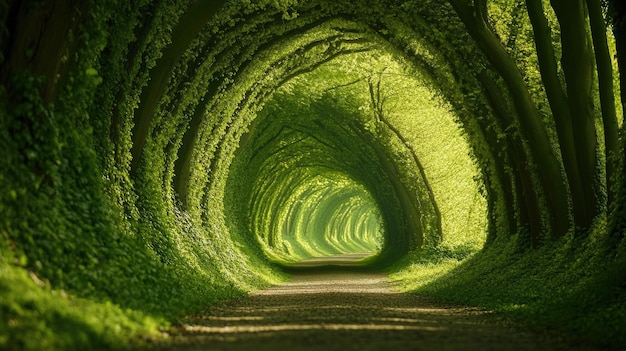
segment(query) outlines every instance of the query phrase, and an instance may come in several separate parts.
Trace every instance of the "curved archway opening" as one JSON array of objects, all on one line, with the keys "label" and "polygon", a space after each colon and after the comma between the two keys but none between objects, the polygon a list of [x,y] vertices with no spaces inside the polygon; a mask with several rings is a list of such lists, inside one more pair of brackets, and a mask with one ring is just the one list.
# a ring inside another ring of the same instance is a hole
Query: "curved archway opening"
[{"label": "curved archway opening", "polygon": [[[242,138],[231,168],[225,194],[231,210],[227,210],[232,231],[243,237],[253,238],[263,255],[278,263],[288,263],[312,257],[342,253],[367,252],[377,257],[369,262],[390,264],[399,260],[407,253],[442,246],[451,249],[461,247],[474,253],[484,245],[486,228],[486,202],[480,193],[478,172],[465,136],[450,106],[407,65],[392,55],[377,49],[337,57],[287,81],[276,90],[250,124],[249,131]],[[367,228],[369,245],[363,246],[359,231]],[[357,202],[366,206],[349,205],[356,189],[361,189]],[[322,220],[331,227],[309,223]],[[368,217],[359,219],[368,208]]]}]

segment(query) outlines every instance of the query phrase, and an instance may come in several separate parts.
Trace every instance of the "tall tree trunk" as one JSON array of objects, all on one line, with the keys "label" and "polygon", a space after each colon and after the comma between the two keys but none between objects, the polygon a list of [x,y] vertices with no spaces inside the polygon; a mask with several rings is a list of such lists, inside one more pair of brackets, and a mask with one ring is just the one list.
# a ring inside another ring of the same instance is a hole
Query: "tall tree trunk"
[{"label": "tall tree trunk", "polygon": [[485,22],[485,18],[475,18],[473,9],[463,0],[449,0],[471,35],[491,63],[503,79],[510,93],[517,115],[517,119],[522,133],[527,142],[533,160],[541,171],[540,179],[542,187],[541,191],[545,194],[550,207],[550,219],[553,236],[558,237],[564,235],[570,227],[570,216],[569,195],[566,183],[562,173],[560,162],[551,143],[544,125],[517,66],[493,32],[489,30]]},{"label": "tall tree trunk", "polygon": [[533,28],[534,38],[540,71],[542,80],[551,109],[557,132],[563,162],[568,181],[574,209],[575,218],[579,218],[581,213],[584,213],[584,205],[586,200],[583,195],[585,191],[579,170],[575,138],[572,123],[572,115],[566,94],[562,86],[558,71],[558,67],[552,42],[551,30],[548,23],[541,0],[526,0],[529,17]]},{"label": "tall tree trunk", "polygon": [[[522,143],[516,132],[508,132],[506,138],[506,149],[512,163],[508,165],[513,173],[513,184],[517,199],[518,218],[521,231],[528,230],[528,241],[527,245],[534,247],[538,244],[541,232],[541,212],[539,207],[539,203],[532,177],[532,173],[528,168],[527,156]],[[510,116],[507,109],[505,99],[496,83],[484,71],[478,77],[494,110],[494,115],[503,130],[509,129],[514,122]]]},{"label": "tall tree trunk", "polygon": [[[495,173],[498,180],[502,185],[504,205],[508,216],[509,235],[513,235],[519,232],[520,227],[524,227],[528,226],[528,213],[524,205],[520,206],[519,198],[515,199],[514,196],[517,192],[519,184],[518,179],[519,172],[510,165],[512,158],[510,147],[498,139],[497,133],[490,120],[486,119],[479,119],[477,123],[480,127],[484,136],[485,141],[489,147],[494,163]],[[495,82],[483,71],[477,77],[481,84],[494,115],[498,121],[497,125],[500,131],[506,129],[507,125],[503,124],[504,115],[508,113],[506,107],[506,103]]]},{"label": "tall tree trunk", "polygon": [[[613,31],[616,43],[617,58],[620,78],[620,88],[622,108],[623,114],[626,115],[626,19],[626,2],[622,0],[609,0],[609,12],[612,18]],[[611,235],[619,240],[623,239],[623,245],[626,245],[626,186],[624,186],[624,178],[622,178],[614,209],[611,209]],[[626,176],[626,148],[622,140],[621,150],[623,162],[621,168],[621,177]],[[626,125],[622,126],[622,135],[624,135]]]},{"label": "tall tree trunk", "polygon": [[0,38],[7,40],[0,43],[1,55],[5,55],[4,62],[0,61],[0,82],[8,83],[12,71],[22,69],[27,70],[38,76],[45,78],[40,90],[43,101],[47,104],[55,100],[71,65],[71,59],[66,61],[62,57],[78,42],[77,36],[69,35],[78,29],[84,19],[87,5],[85,1],[58,0],[45,2],[37,1],[15,1],[9,2],[5,14],[0,15],[0,19],[7,16],[6,29],[9,33],[3,33]]},{"label": "tall tree trunk", "polygon": [[598,75],[599,91],[604,131],[606,163],[607,205],[609,209],[614,207],[614,201],[619,190],[620,186],[620,173],[622,160],[618,121],[617,121],[615,101],[612,60],[611,59],[607,41],[605,24],[601,6],[599,0],[587,0],[590,21]]},{"label": "tall tree trunk", "polygon": [[152,70],[150,74],[150,82],[142,92],[139,107],[135,113],[132,134],[133,142],[131,151],[132,155],[131,169],[135,170],[139,164],[140,158],[147,139],[152,120],[158,104],[167,86],[168,81],[174,68],[191,42],[208,22],[218,11],[227,0],[200,0],[192,4],[179,20],[178,24],[172,29],[172,43],[163,50],[163,55]]},{"label": "tall tree trunk", "polygon": [[[568,103],[572,118],[572,128],[576,149],[574,155],[563,155],[563,158],[578,157],[578,171],[582,184],[582,194],[578,194],[579,189],[572,189],[575,225],[585,228],[589,227],[601,208],[598,189],[599,184],[598,175],[597,138],[595,126],[592,85],[593,81],[593,57],[590,51],[590,43],[583,0],[551,0],[552,6],[557,16],[561,30],[561,38],[562,54],[561,61],[564,75],[566,82]],[[572,150],[563,149],[563,153],[572,152]]]},{"label": "tall tree trunk", "polygon": [[187,204],[188,187],[192,161],[193,152],[196,146],[197,134],[203,121],[206,119],[205,115],[207,105],[217,88],[217,84],[214,83],[209,85],[203,98],[195,108],[192,117],[186,130],[183,136],[181,145],[177,152],[178,156],[174,164],[174,177],[173,182],[174,188],[179,197],[183,207],[186,208]]},{"label": "tall tree trunk", "polygon": [[620,92],[623,115],[626,115],[626,37],[626,2],[622,0],[608,0],[609,12],[612,22],[612,28],[616,44],[617,58],[620,80]]}]

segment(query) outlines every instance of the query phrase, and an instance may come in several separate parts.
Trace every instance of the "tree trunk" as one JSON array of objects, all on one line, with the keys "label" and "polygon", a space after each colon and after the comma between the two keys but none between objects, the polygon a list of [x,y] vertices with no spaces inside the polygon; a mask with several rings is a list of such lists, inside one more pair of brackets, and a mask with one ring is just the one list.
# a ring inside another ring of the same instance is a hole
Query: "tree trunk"
[{"label": "tree trunk", "polygon": [[[579,177],[582,182],[582,194],[579,189],[572,188],[572,194],[575,224],[583,228],[588,228],[600,210],[598,187],[599,183],[598,178],[597,138],[595,126],[592,88],[593,80],[593,70],[594,64],[592,55],[590,51],[590,42],[586,23],[585,10],[583,0],[551,0],[552,6],[557,16],[561,30],[561,36],[562,54],[561,61],[567,88],[568,103],[572,118],[572,127],[576,150],[562,149],[564,159],[577,156]],[[573,155],[566,155],[566,153],[573,153]]]},{"label": "tree trunk", "polygon": [[34,74],[46,78],[40,90],[43,101],[47,104],[55,100],[58,94],[62,80],[66,80],[71,59],[64,62],[63,57],[71,45],[75,45],[77,38],[72,41],[70,33],[78,29],[84,15],[87,11],[85,1],[58,0],[60,1],[37,2],[29,1],[14,1],[9,4],[7,11],[8,20],[6,29],[9,33],[0,37],[7,40],[0,43],[0,48],[5,56],[4,62],[0,61],[0,81],[6,84],[12,72],[19,69],[26,69]]},{"label": "tree trunk", "polygon": [[[533,247],[537,246],[541,232],[541,213],[535,187],[532,178],[532,173],[528,168],[527,156],[522,143],[516,133],[509,131],[506,135],[506,143],[504,149],[507,151],[512,162],[508,165],[511,169],[513,180],[513,185],[517,199],[518,217],[520,230],[517,230],[518,234],[521,230],[528,230],[528,241],[527,245]],[[502,129],[509,129],[514,122],[509,116],[508,110],[505,105],[505,101],[503,96],[495,82],[487,74],[483,72],[478,77],[494,110],[494,115]]]},{"label": "tree trunk", "polygon": [[626,2],[622,0],[609,0],[608,2],[610,15],[612,20],[612,28],[616,44],[617,58],[620,80],[620,92],[623,115],[626,115],[626,37]]},{"label": "tree trunk", "polygon": [[[528,221],[527,212],[525,208],[515,201],[514,195],[519,185],[518,180],[518,172],[514,167],[510,166],[511,156],[509,145],[504,146],[502,142],[498,140],[497,132],[494,129],[490,120],[486,119],[478,119],[477,123],[481,128],[484,139],[488,146],[493,160],[496,176],[502,187],[504,205],[508,218],[507,217],[509,235],[513,235],[519,232],[519,227],[526,226]],[[493,80],[483,71],[477,76],[481,84],[494,115],[498,121],[497,123],[499,130],[504,130],[507,126],[501,122],[508,112],[503,98]]]},{"label": "tree trunk", "polygon": [[[622,0],[611,0],[609,3],[609,12],[612,17],[613,31],[616,43],[617,58],[620,78],[620,88],[622,108],[623,113],[626,115],[626,17],[626,2]],[[621,173],[622,179],[620,180],[621,184],[618,191],[614,209],[610,209],[611,219],[610,227],[612,236],[616,238],[618,243],[623,240],[622,245],[626,245],[626,186],[624,186],[624,175],[626,175],[626,148],[622,140],[621,151],[622,158]],[[622,125],[622,135],[624,135],[626,125]]]},{"label": "tree trunk", "polygon": [[163,50],[163,55],[152,70],[150,76],[150,81],[141,94],[140,105],[135,113],[132,134],[133,142],[131,151],[132,157],[131,170],[137,169],[148,135],[152,120],[158,104],[167,86],[168,81],[175,66],[191,42],[208,22],[218,11],[227,0],[198,0],[181,17],[178,23],[172,31],[172,43]]},{"label": "tree trunk", "polygon": [[563,89],[558,71],[558,67],[552,42],[551,30],[548,23],[541,0],[526,0],[529,17],[533,28],[534,38],[541,76],[556,127],[562,159],[574,207],[575,217],[578,210],[582,210],[581,206],[584,202],[584,188],[579,170],[575,138],[572,123],[572,115],[566,94]]},{"label": "tree trunk", "polygon": [[541,183],[541,191],[545,194],[550,205],[550,220],[553,236],[559,237],[565,234],[570,227],[570,210],[568,189],[562,173],[560,162],[551,143],[544,125],[528,91],[523,78],[516,65],[494,33],[490,31],[482,18],[475,18],[471,9],[464,0],[449,0],[457,13],[476,42],[491,63],[503,79],[510,93],[517,115],[517,119],[523,136],[526,140],[533,160],[541,171],[540,179]]},{"label": "tree trunk", "polygon": [[600,100],[602,112],[604,131],[606,162],[607,206],[610,209],[614,207],[614,201],[619,190],[620,186],[620,177],[619,173],[621,169],[621,146],[619,134],[619,128],[616,114],[615,97],[613,83],[613,68],[607,41],[605,24],[601,6],[599,0],[587,0],[587,5],[589,13],[594,48],[597,68]]}]

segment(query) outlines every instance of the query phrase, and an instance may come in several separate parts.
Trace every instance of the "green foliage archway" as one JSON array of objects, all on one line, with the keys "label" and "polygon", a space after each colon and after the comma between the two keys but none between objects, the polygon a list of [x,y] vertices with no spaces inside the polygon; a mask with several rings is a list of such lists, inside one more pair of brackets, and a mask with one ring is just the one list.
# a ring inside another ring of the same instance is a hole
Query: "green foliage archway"
[{"label": "green foliage archway", "polygon": [[[394,269],[409,286],[433,265],[452,273],[421,288],[425,292],[504,311],[511,305],[528,306],[513,316],[544,317],[546,324],[559,325],[562,318],[576,318],[564,328],[623,347],[626,265],[623,118],[624,6],[618,1],[579,0],[383,1],[376,0],[184,1],[34,1],[0,0],[0,255],[0,345],[19,349],[117,347],[132,335],[155,332],[156,325],[202,306],[283,280],[276,264],[312,255],[364,250],[379,253],[377,263]],[[74,320],[86,337],[76,338],[56,320]],[[91,319],[81,309],[112,318]],[[498,282],[512,286],[509,292],[497,288]],[[108,326],[124,325],[119,333]],[[586,303],[575,303],[580,294]]]}]

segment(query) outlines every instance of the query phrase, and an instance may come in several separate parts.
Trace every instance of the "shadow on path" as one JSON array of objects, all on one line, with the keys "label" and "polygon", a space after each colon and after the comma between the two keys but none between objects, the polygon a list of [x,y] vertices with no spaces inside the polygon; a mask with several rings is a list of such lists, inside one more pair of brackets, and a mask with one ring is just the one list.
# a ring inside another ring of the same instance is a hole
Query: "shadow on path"
[{"label": "shadow on path", "polygon": [[438,304],[424,297],[395,292],[384,274],[337,267],[331,270],[315,270],[307,265],[309,269],[297,271],[288,283],[254,293],[250,297],[213,307],[204,314],[190,317],[181,325],[177,327],[171,338],[171,344],[163,349],[182,350],[251,350],[255,351],[300,350],[348,351],[387,350],[594,350],[591,348],[574,344],[553,334],[537,332],[507,324],[480,310],[463,307],[455,307]]}]

